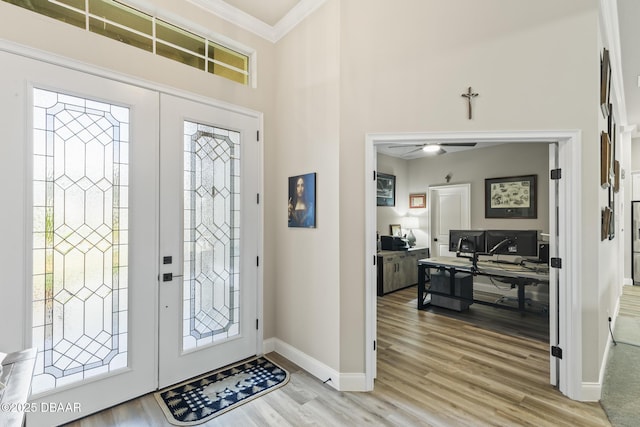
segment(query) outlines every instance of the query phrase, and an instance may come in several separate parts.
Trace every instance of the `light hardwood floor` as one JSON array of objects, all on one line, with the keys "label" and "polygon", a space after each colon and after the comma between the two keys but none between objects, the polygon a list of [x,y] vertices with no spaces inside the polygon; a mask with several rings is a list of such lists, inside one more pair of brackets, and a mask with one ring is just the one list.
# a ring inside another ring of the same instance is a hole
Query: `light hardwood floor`
[{"label": "light hardwood floor", "polygon": [[620,299],[619,315],[634,317],[640,317],[640,286],[623,286],[623,293]]},{"label": "light hardwood floor", "polygon": [[[495,329],[487,329],[461,319],[432,311],[418,311],[413,303],[417,292],[414,287],[378,298],[378,374],[373,392],[338,392],[274,352],[266,355],[292,373],[287,385],[210,421],[205,426],[504,426],[610,426],[606,416],[599,403],[583,403],[570,400],[549,385],[549,366],[548,343],[541,340],[506,334]],[[140,426],[159,426],[168,425],[153,396],[150,394],[69,424],[69,427]]]}]

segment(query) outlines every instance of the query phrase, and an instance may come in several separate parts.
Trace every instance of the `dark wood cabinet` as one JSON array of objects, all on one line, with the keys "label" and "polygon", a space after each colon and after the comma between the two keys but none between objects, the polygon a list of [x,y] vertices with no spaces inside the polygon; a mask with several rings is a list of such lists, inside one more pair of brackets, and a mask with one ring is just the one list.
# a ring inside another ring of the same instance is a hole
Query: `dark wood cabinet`
[{"label": "dark wood cabinet", "polygon": [[377,270],[378,274],[377,281],[377,292],[378,296],[416,284],[418,280],[418,275],[417,264],[418,260],[429,257],[429,248],[418,247],[403,251],[380,251],[377,255]]}]

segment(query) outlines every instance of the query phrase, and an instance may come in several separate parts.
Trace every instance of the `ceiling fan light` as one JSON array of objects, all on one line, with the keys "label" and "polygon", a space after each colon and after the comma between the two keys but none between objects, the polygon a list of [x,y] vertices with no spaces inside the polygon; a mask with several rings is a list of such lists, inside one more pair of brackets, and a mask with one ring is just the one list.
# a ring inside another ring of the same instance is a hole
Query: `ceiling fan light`
[{"label": "ceiling fan light", "polygon": [[426,145],[421,149],[426,153],[434,153],[439,152],[441,148],[439,145],[435,144],[436,145]]}]

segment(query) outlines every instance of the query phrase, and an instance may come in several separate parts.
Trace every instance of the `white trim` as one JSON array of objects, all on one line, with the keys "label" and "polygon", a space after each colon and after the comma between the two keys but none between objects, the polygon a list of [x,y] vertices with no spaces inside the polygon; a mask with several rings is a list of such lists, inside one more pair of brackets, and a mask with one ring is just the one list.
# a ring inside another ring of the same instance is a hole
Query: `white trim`
[{"label": "white trim", "polygon": [[[367,391],[365,381],[366,383],[365,373],[340,373],[312,357],[292,346],[277,338],[269,338],[263,342],[264,354],[275,352],[299,366],[313,376],[329,385],[335,389],[341,391]],[[332,381],[326,381],[329,377]]]},{"label": "white trim", "polygon": [[559,199],[562,203],[559,216],[560,233],[559,238],[559,253],[549,255],[562,258],[563,265],[558,274],[563,294],[559,298],[561,334],[560,344],[563,349],[563,358],[560,362],[560,392],[575,400],[590,396],[584,389],[581,378],[582,369],[582,300],[580,260],[582,255],[581,216],[581,132],[577,130],[545,130],[541,131],[489,131],[467,132],[385,133],[370,133],[365,136],[365,257],[366,263],[365,268],[365,368],[366,384],[372,388],[375,374],[375,353],[368,344],[376,338],[376,295],[375,270],[367,263],[375,256],[375,244],[372,243],[375,235],[375,187],[371,178],[375,167],[375,145],[385,143],[407,143],[407,141],[486,142],[500,141],[521,143],[526,142],[558,142],[559,167],[563,169],[563,177],[559,184],[560,190]]},{"label": "white trim", "polygon": [[376,182],[373,175],[377,169],[377,153],[375,149],[375,136],[367,134],[365,138],[365,160],[364,175],[365,213],[365,391],[372,391],[374,387],[374,379],[377,375],[377,347],[374,343],[377,338],[377,257],[377,242],[375,237],[376,223],[376,192]]},{"label": "white trim", "polygon": [[302,0],[297,3],[279,22],[277,22],[273,28],[274,39],[271,41],[276,42],[286,35],[308,16],[320,7],[327,0]]},{"label": "white trim", "polygon": [[580,401],[587,402],[597,402],[600,400],[602,389],[602,383],[589,382],[585,382],[581,384],[581,389],[580,394],[581,396]]},{"label": "white trim", "polygon": [[[268,41],[275,43],[287,34],[309,15],[321,6],[327,0],[301,0],[282,18],[276,24],[272,26],[249,14],[241,10],[230,5],[222,0],[187,0],[190,2],[215,15],[237,26],[255,34]],[[135,3],[144,3],[140,0],[126,0]]]},{"label": "white trim", "polygon": [[114,81],[171,95],[187,99],[209,105],[239,114],[259,119],[262,124],[263,113],[252,109],[178,89],[155,82],[136,77],[134,77],[105,68],[80,62],[69,58],[36,49],[5,40],[0,40],[0,50],[55,65],[97,76],[107,78]]},{"label": "white trim", "polygon": [[[611,334],[608,334],[607,342],[601,363],[598,383],[582,383],[582,392],[583,400],[588,401],[600,401],[602,389],[604,382],[604,377],[609,356],[609,353],[612,347],[613,341]],[[614,331],[618,316],[620,307],[620,300],[622,288],[621,287],[618,295],[616,305],[610,326],[612,332]]]},{"label": "white trim", "polygon": [[294,363],[315,377],[339,391],[339,373],[323,363],[281,340],[277,338],[271,338],[272,344],[275,352],[281,355],[290,361]]}]

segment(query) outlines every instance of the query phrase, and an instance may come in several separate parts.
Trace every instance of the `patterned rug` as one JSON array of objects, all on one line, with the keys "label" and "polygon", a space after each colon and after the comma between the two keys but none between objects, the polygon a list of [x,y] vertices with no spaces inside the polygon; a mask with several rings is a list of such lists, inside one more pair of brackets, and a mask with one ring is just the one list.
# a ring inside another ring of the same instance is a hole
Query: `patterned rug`
[{"label": "patterned rug", "polygon": [[289,379],[289,372],[264,357],[258,357],[206,375],[190,380],[155,393],[155,397],[170,423],[175,425],[184,426],[201,424],[232,409],[286,384]]}]

